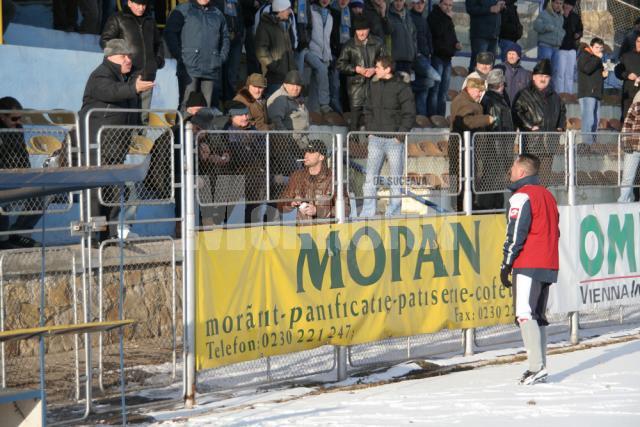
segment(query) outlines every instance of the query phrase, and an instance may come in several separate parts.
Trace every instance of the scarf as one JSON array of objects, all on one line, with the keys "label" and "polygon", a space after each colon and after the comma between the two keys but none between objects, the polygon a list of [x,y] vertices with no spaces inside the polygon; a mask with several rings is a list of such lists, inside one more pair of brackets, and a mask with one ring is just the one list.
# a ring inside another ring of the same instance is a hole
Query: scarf
[{"label": "scarf", "polygon": [[347,7],[343,8],[341,12],[340,33],[340,43],[343,44],[347,42],[351,37],[351,20],[350,9],[348,5]]},{"label": "scarf", "polygon": [[307,16],[307,0],[298,0],[297,7],[297,12],[296,16],[298,25],[299,24],[305,25],[308,23]]},{"label": "scarf", "polygon": [[237,0],[225,0],[225,15],[235,17],[237,17]]}]

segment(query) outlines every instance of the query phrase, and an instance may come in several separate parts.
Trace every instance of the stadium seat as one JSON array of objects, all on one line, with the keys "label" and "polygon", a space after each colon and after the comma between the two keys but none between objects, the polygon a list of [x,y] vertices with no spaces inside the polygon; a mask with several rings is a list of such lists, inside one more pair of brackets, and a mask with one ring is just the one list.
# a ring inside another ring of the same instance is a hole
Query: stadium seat
[{"label": "stadium seat", "polygon": [[171,125],[167,120],[165,115],[163,114],[151,112],[150,114],[149,112],[149,126],[160,127],[171,127]]},{"label": "stadium seat", "polygon": [[454,76],[458,76],[463,78],[467,77],[468,73],[468,69],[466,67],[460,66],[455,66],[453,67],[452,68],[452,75]]},{"label": "stadium seat", "polygon": [[418,143],[418,144],[423,152],[428,156],[434,156],[441,157],[445,155],[445,153],[441,151],[440,147],[438,146],[437,142],[429,141],[423,141]]},{"label": "stadium seat", "polygon": [[434,127],[439,128],[444,128],[448,129],[449,127],[449,121],[443,116],[435,115],[430,117],[431,122],[433,123]]},{"label": "stadium seat", "polygon": [[612,130],[621,131],[622,129],[622,123],[617,119],[609,119],[608,124],[608,125]]},{"label": "stadium seat", "polygon": [[64,111],[58,112],[50,112],[47,114],[51,122],[60,125],[75,125],[76,120],[75,119],[75,115],[71,113]]},{"label": "stadium seat", "polygon": [[432,127],[432,124],[428,117],[420,115],[416,115],[416,127],[421,128],[428,128]]},{"label": "stadium seat", "polygon": [[149,138],[145,136],[141,135],[132,135],[132,141],[129,150],[129,154],[141,155],[145,155],[149,154],[153,146],[153,141]]},{"label": "stadium seat", "polygon": [[56,151],[62,148],[62,142],[56,138],[50,135],[37,135],[30,138],[27,144],[27,152],[31,155],[52,155]]},{"label": "stadium seat", "polygon": [[618,183],[618,174],[616,171],[610,170],[606,170],[603,174],[605,178],[605,182],[609,185],[617,185]]}]

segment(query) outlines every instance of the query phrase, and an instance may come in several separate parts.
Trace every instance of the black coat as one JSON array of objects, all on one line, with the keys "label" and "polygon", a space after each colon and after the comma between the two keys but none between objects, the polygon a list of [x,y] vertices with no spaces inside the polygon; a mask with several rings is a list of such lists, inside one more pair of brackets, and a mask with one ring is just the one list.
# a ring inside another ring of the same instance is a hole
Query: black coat
[{"label": "black coat", "polygon": [[428,58],[430,58],[433,50],[431,33],[426,17],[412,9],[409,13],[416,29],[416,34],[418,54],[420,54]]},{"label": "black coat", "polygon": [[590,50],[586,49],[579,53],[577,62],[578,78],[578,98],[591,97],[598,99],[602,99],[604,86],[604,77],[601,75],[604,70],[602,59],[592,54]]},{"label": "black coat", "polygon": [[565,50],[576,50],[578,47],[580,39],[583,33],[583,26],[580,15],[579,15],[573,11],[566,17],[564,17],[563,27],[565,31],[565,35],[563,39],[561,44],[560,49]]},{"label": "black coat", "polygon": [[634,97],[638,91],[639,87],[635,86],[635,82],[628,79],[628,74],[633,73],[640,76],[640,53],[633,50],[624,54],[615,68],[615,76],[623,81],[622,96],[622,118],[625,118]]},{"label": "black coat", "polygon": [[433,8],[427,19],[430,31],[432,36],[433,54],[434,55],[446,60],[450,60],[455,55],[457,51],[455,46],[458,42],[453,21],[450,17],[443,12],[437,4]]},{"label": "black coat", "polygon": [[[123,76],[120,71],[120,66],[104,58],[103,62],[92,72],[86,84],[83,99],[83,104],[80,112],[81,124],[85,123],[86,114],[92,109],[96,108],[103,109],[127,109],[138,108],[138,95],[135,88],[135,79]],[[134,112],[121,112],[99,111],[91,114],[89,123],[91,143],[96,143],[99,129],[103,126],[126,125],[140,125],[140,113]],[[116,143],[120,147],[109,152],[115,157],[110,161],[103,156],[103,164],[110,164],[121,163],[130,144],[130,140],[123,136],[118,138],[116,130],[103,132],[101,136],[102,143]]]},{"label": "black coat", "polygon": [[356,66],[371,68],[375,67],[375,59],[384,54],[385,50],[382,40],[374,36],[370,35],[366,44],[360,43],[355,37],[351,39],[345,44],[337,61],[337,67],[339,71],[347,76],[347,81],[349,97],[351,107],[363,107],[368,97],[370,83],[370,79],[367,79],[355,72]]},{"label": "black coat", "polygon": [[164,67],[164,50],[161,36],[156,27],[154,19],[150,16],[146,14],[141,17],[137,17],[127,10],[127,11],[118,12],[109,17],[106,23],[100,39],[100,44],[103,49],[106,42],[112,39],[124,39],[131,47],[133,52],[131,56],[133,67],[132,71],[135,73],[141,73],[149,80],[155,80],[156,71]]},{"label": "black coat", "polygon": [[555,91],[548,87],[545,91],[540,91],[532,85],[520,91],[513,103],[513,113],[514,125],[522,131],[531,131],[533,127],[537,126],[541,132],[554,132],[560,129],[565,129],[566,121],[566,108],[563,102]]},{"label": "black coat", "polygon": [[[0,169],[7,169],[30,168],[30,164],[29,155],[26,148],[24,134],[22,130],[20,125],[16,131],[0,131]],[[8,129],[4,125],[2,121],[0,121],[0,130]]]},{"label": "black coat", "polygon": [[409,83],[399,76],[394,74],[390,79],[384,80],[378,80],[374,79],[371,83],[370,94],[367,100],[364,111],[365,117],[365,126],[367,131],[394,132],[408,132],[414,126],[416,114],[415,99]]},{"label": "black coat", "polygon": [[467,13],[470,15],[470,27],[469,34],[471,39],[476,38],[493,39],[497,39],[500,33],[501,25],[501,15],[490,12],[490,8],[496,4],[498,0],[465,0],[465,5]]},{"label": "black coat", "polygon": [[521,24],[517,10],[516,0],[506,0],[506,8],[502,10],[501,15],[500,40],[501,39],[509,40],[516,43],[523,35],[523,27]]},{"label": "black coat", "polygon": [[390,35],[392,30],[388,20],[389,8],[392,6],[388,5],[386,9],[386,17],[381,17],[376,10],[376,9],[370,0],[365,0],[365,6],[363,12],[364,17],[366,18],[370,26],[370,33],[382,39],[387,35]]},{"label": "black coat", "polygon": [[483,113],[496,117],[497,119],[494,123],[487,127],[487,131],[494,132],[498,131],[505,132],[513,132],[515,129],[513,122],[511,110],[506,92],[503,94],[490,90],[488,90],[484,95],[481,101],[481,104],[483,108]]},{"label": "black coat", "polygon": [[287,72],[296,68],[290,34],[282,28],[278,19],[275,15],[269,13],[261,15],[255,38],[256,53],[256,57],[261,65],[262,73],[266,78],[269,84],[281,84],[284,80]]}]

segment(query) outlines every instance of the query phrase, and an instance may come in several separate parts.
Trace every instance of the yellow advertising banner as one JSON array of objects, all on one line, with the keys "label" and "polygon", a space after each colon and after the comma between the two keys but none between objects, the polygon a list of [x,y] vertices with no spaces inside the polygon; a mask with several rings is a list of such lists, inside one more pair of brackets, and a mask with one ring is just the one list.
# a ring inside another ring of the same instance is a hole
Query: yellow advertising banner
[{"label": "yellow advertising banner", "polygon": [[274,355],[314,348],[325,344],[350,345],[394,337],[431,333],[444,329],[474,328],[513,321],[511,290],[500,285],[499,274],[505,230],[504,215],[482,215],[367,221],[338,225],[323,225],[292,227],[256,227],[233,230],[218,230],[199,233],[197,241],[196,361],[198,370]]}]

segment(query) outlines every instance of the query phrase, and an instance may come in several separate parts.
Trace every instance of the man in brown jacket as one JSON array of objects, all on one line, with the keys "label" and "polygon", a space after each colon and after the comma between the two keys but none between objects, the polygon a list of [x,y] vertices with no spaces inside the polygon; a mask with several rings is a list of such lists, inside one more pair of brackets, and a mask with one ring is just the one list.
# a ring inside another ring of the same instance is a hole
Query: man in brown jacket
[{"label": "man in brown jacket", "polygon": [[250,117],[250,122],[258,131],[270,131],[272,127],[268,119],[266,101],[263,95],[268,82],[265,77],[257,73],[252,73],[247,79],[245,87],[239,90],[233,100],[238,101],[245,105],[249,109]]},{"label": "man in brown jacket", "polygon": [[[278,204],[278,209],[285,213],[297,208],[297,221],[336,217],[336,194],[334,190],[332,170],[326,165],[326,144],[320,140],[311,140],[305,150],[304,159],[304,169],[296,171],[291,175],[288,185],[279,198],[284,200]],[[349,199],[345,190],[344,194],[345,216],[349,215]]]},{"label": "man in brown jacket", "polygon": [[[451,132],[459,133],[461,137],[465,131],[479,131],[491,125],[495,122],[495,117],[483,113],[483,108],[480,101],[485,91],[485,81],[477,78],[468,78],[466,86],[456,97],[452,102],[451,107]],[[458,170],[459,160],[458,158],[459,148],[457,144],[449,144],[448,155],[449,153],[449,170],[451,186],[459,184],[457,178],[461,172]],[[462,190],[457,198],[457,202],[456,211],[460,212],[464,209],[462,205],[463,195]],[[461,170],[464,170],[464,164],[461,164]]]}]

